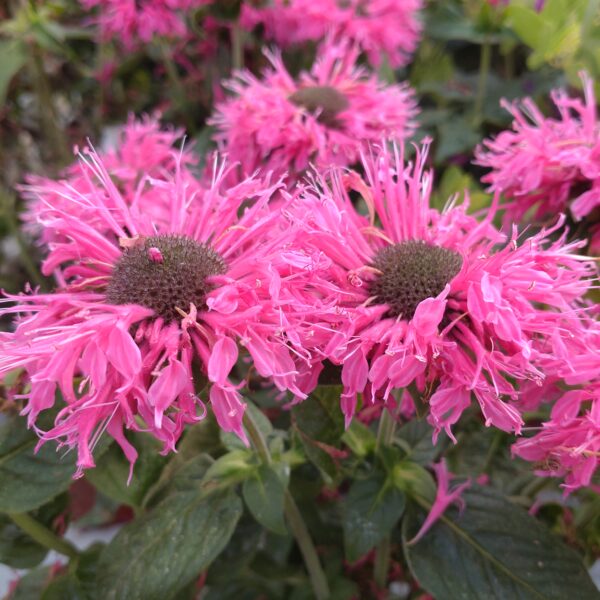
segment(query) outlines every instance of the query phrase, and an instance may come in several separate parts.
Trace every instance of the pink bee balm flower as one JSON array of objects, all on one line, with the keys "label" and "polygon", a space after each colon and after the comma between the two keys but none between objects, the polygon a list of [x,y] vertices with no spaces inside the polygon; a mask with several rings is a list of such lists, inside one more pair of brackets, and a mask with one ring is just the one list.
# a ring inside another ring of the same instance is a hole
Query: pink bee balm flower
[{"label": "pink bee balm flower", "polygon": [[[512,128],[483,143],[476,151],[477,163],[492,170],[481,179],[494,191],[501,192],[509,201],[506,217],[507,222],[521,221],[530,210],[534,219],[540,219],[569,210],[576,221],[591,217],[593,212],[600,204],[600,124],[597,117],[593,81],[583,72],[581,76],[584,87],[584,99],[569,97],[564,90],[555,90],[551,96],[559,114],[559,118],[546,118],[529,98],[510,104],[504,101],[504,105],[514,117]],[[596,223],[589,223],[592,227],[591,234],[593,249],[600,250],[600,229]]]},{"label": "pink bee balm flower", "polygon": [[226,85],[236,96],[217,105],[216,113],[211,122],[218,129],[215,138],[233,161],[239,161],[245,173],[249,174],[260,168],[280,173],[288,171],[295,173],[302,172],[311,162],[322,168],[333,164],[346,165],[357,161],[361,142],[379,140],[384,134],[400,140],[414,131],[413,117],[417,111],[412,91],[405,85],[385,85],[356,65],[357,50],[346,45],[336,46],[327,44],[310,72],[303,72],[297,81],[288,73],[279,54],[267,54],[273,66],[259,79],[247,71],[241,72]]},{"label": "pink bee balm flower", "polygon": [[192,11],[211,2],[213,0],[80,0],[81,4],[88,9],[98,7],[99,13],[97,20],[101,30],[101,37],[105,40],[115,39],[130,48],[141,42],[148,43],[156,36],[176,38],[184,37],[188,32],[188,27],[186,21],[186,15]]},{"label": "pink bee balm flower", "polygon": [[[123,429],[146,430],[164,443],[164,452],[172,451],[185,425],[202,419],[206,411],[196,392],[193,370],[199,367],[208,379],[208,396],[219,426],[245,439],[242,423],[245,405],[230,374],[238,359],[237,339],[246,347],[259,374],[272,379],[279,388],[303,396],[294,383],[294,364],[281,337],[279,319],[269,303],[269,234],[277,228],[277,214],[267,205],[281,185],[252,178],[228,190],[222,183],[228,172],[223,167],[215,173],[213,185],[201,195],[190,195],[178,162],[174,173],[144,181],[144,185],[161,189],[168,200],[163,220],[153,221],[152,210],[127,203],[114,184],[108,171],[95,153],[82,157],[81,177],[100,182],[101,194],[95,186],[87,192],[65,189],[59,205],[39,212],[41,224],[49,233],[49,254],[43,265],[44,274],[54,274],[62,285],[53,293],[31,293],[10,297],[0,314],[19,313],[14,332],[1,334],[0,355],[0,376],[16,369],[24,369],[30,386],[24,396],[29,425],[33,427],[40,412],[54,406],[57,388],[66,402],[50,431],[38,431],[42,443],[54,438],[78,450],[78,472],[95,465],[92,452],[104,430],[119,443],[133,467],[137,453],[124,436]],[[56,198],[52,185],[47,195],[39,187],[40,207]],[[87,220],[68,209],[86,207]]]},{"label": "pink bee balm flower", "polygon": [[[405,165],[401,151],[381,148],[362,158],[366,177],[336,168],[328,182],[319,177],[286,212],[297,231],[297,246],[281,256],[278,271],[290,300],[288,313],[312,353],[342,365],[342,409],[349,424],[361,392],[367,402],[392,400],[392,390],[408,389],[398,399],[403,403],[420,398],[429,405],[429,419],[437,434],[443,429],[452,437],[451,428],[475,398],[487,423],[506,431],[520,431],[523,422],[519,408],[521,386],[533,381],[540,384],[547,374],[539,367],[554,358],[565,338],[576,337],[585,326],[575,317],[596,270],[592,262],[571,252],[582,244],[565,244],[563,237],[552,241],[556,227],[542,231],[521,243],[515,230],[508,241],[491,225],[496,203],[482,222],[467,214],[467,203],[458,206],[453,199],[442,213],[429,206],[432,174],[425,170],[427,148],[417,151],[414,165]],[[355,207],[358,196],[366,209],[365,216]],[[563,368],[577,358],[564,356]]]},{"label": "pink bee balm flower", "polygon": [[[110,173],[121,197],[134,213],[142,211],[150,214],[153,221],[166,222],[169,218],[170,190],[162,186],[152,185],[153,178],[164,178],[165,174],[179,170],[179,176],[185,183],[190,195],[193,190],[200,193],[200,186],[190,171],[196,160],[189,148],[181,150],[182,130],[170,128],[162,128],[157,118],[146,116],[141,119],[129,118],[128,123],[117,130],[116,139],[106,150],[98,152],[103,164]],[[61,179],[57,181],[46,177],[32,176],[27,177],[28,185],[21,186],[20,191],[26,202],[26,209],[23,216],[27,228],[44,242],[51,241],[57,232],[54,228],[45,228],[44,223],[48,218],[57,219],[64,210],[88,222],[98,230],[103,226],[107,232],[111,228],[99,214],[96,204],[84,200],[92,195],[98,196],[108,209],[112,209],[112,197],[101,183],[92,177],[88,169],[82,169],[78,160],[61,172]],[[92,149],[85,147],[82,153],[89,154]],[[80,195],[83,201],[74,201],[74,197]]]},{"label": "pink bee balm flower", "polygon": [[380,66],[385,55],[393,67],[403,66],[408,62],[419,40],[422,27],[418,14],[423,4],[421,0],[323,0],[316,2],[309,0],[274,0],[265,6],[256,8],[245,2],[242,7],[241,22],[249,30],[259,24],[263,25],[267,38],[274,39],[281,48],[310,40],[319,41],[331,33],[337,40],[348,40],[359,45],[373,65]]},{"label": "pink bee balm flower", "polygon": [[526,460],[536,462],[536,474],[544,476],[565,477],[563,486],[567,495],[578,488],[590,486],[593,477],[600,463],[600,387],[594,386],[584,390],[574,390],[565,393],[553,406],[550,419],[543,423],[538,433],[526,439],[519,440],[513,447],[513,453]]}]

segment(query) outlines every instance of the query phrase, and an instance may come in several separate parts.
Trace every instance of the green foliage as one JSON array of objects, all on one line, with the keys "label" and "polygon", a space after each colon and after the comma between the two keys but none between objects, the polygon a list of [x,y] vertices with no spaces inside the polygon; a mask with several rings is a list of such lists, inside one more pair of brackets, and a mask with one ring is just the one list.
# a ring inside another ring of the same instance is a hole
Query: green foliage
[{"label": "green foliage", "polygon": [[287,477],[282,477],[269,465],[261,465],[250,478],[246,479],[243,486],[243,497],[251,513],[260,524],[277,534],[285,535],[287,531],[284,521],[284,499],[287,482]]},{"label": "green foliage", "polygon": [[76,457],[74,452],[63,456],[54,443],[46,443],[35,453],[35,447],[39,440],[34,432],[27,430],[25,419],[14,417],[0,424],[0,511],[11,512],[23,512],[36,509],[62,492],[70,486],[75,469],[74,465]]},{"label": "green foliage", "polygon": [[194,491],[176,493],[168,497],[148,513],[125,526],[103,550],[98,567],[96,584],[104,599],[121,598],[150,600],[176,597],[176,593],[207,567],[225,547],[241,514],[241,501],[233,491],[220,492],[204,495]]},{"label": "green foliage", "polygon": [[386,536],[398,522],[404,511],[405,503],[405,496],[382,472],[374,472],[367,478],[354,481],[344,501],[343,508],[343,522],[345,555],[348,561],[353,562],[362,557]]},{"label": "green foliage", "polygon": [[452,507],[414,546],[409,543],[427,514],[422,510],[412,506],[403,525],[403,538],[406,555],[412,572],[423,587],[436,598],[467,600],[485,598],[559,599],[567,597],[576,589],[578,598],[591,600],[599,598],[599,593],[588,576],[579,557],[524,510],[510,503],[497,492],[476,486],[462,494],[467,508],[461,513]]},{"label": "green foliage", "polygon": [[338,464],[335,450],[340,446],[340,438],[344,431],[344,420],[339,406],[340,386],[319,386],[308,399],[294,407],[292,413],[296,429],[298,432],[300,441],[308,459],[318,467],[328,481],[332,481],[338,475]]},{"label": "green foliage", "polygon": [[135,433],[131,437],[132,442],[136,448],[139,455],[135,465],[135,476],[128,484],[130,465],[119,446],[114,444],[100,457],[95,468],[86,473],[87,479],[100,491],[114,501],[136,507],[140,507],[150,487],[156,482],[168,460],[159,454],[161,446],[157,441],[147,435]]},{"label": "green foliage", "polygon": [[586,69],[592,75],[597,77],[600,73],[600,52],[598,28],[600,21],[600,3],[596,0],[547,0],[539,13],[523,2],[512,2],[508,10],[508,24],[525,44],[533,50],[527,62],[531,69],[538,69],[544,64],[550,64],[567,72],[574,85],[578,83],[577,72],[581,69]]}]

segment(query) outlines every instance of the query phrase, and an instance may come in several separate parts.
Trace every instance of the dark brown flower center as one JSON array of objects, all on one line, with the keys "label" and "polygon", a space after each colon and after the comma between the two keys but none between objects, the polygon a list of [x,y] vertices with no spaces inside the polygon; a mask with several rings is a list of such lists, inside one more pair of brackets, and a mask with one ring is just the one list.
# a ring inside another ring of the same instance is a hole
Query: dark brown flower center
[{"label": "dark brown flower center", "polygon": [[212,288],[207,281],[208,277],[224,273],[226,269],[226,264],[219,254],[210,247],[185,236],[169,234],[144,238],[131,247],[126,248],[114,268],[106,293],[108,302],[114,304],[137,304],[152,309],[167,322],[181,318],[176,307],[188,312],[191,302],[200,309],[205,305],[205,296]]},{"label": "dark brown flower center", "polygon": [[389,305],[389,316],[400,316],[408,321],[412,318],[419,303],[428,298],[437,296],[458,273],[462,265],[462,259],[459,254],[449,249],[430,245],[422,241],[407,241],[382,248],[374,257],[372,266],[380,272],[370,284],[369,290],[379,303]]},{"label": "dark brown flower center", "polygon": [[294,104],[305,108],[311,112],[318,113],[317,119],[324,124],[330,126],[335,125],[337,116],[341,112],[349,107],[349,101],[341,92],[330,86],[312,86],[299,89],[288,98]]}]

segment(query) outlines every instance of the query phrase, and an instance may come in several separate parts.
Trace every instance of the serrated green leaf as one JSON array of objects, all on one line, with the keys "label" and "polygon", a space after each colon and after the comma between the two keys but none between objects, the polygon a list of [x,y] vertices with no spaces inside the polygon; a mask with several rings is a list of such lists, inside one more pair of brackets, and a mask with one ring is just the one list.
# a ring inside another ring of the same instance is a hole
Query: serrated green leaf
[{"label": "serrated green leaf", "polygon": [[262,465],[253,476],[244,481],[243,490],[243,496],[248,508],[257,521],[266,528],[278,534],[285,535],[287,531],[284,520],[284,499],[286,487],[282,480],[270,465]]},{"label": "serrated green leaf", "polygon": [[417,532],[426,515],[426,511],[413,508],[408,512],[403,524],[403,537],[406,555],[412,572],[421,585],[436,598],[448,600],[479,600],[483,598],[504,598],[528,600],[561,600],[572,596],[575,589],[578,600],[597,600],[600,596],[577,554],[525,511],[509,502],[497,492],[489,488],[473,487],[462,494],[467,507],[461,515],[456,508],[450,508],[414,546],[406,544]]},{"label": "serrated green leaf", "polygon": [[375,473],[365,480],[358,480],[353,483],[343,504],[343,524],[345,556],[350,562],[354,562],[368,552],[391,531],[402,515],[405,505],[405,499],[404,494],[390,483],[382,473]]},{"label": "serrated green leaf", "polygon": [[25,512],[38,508],[69,487],[75,470],[76,451],[62,457],[53,443],[45,443],[38,452],[33,452],[39,438],[32,432],[26,429],[26,421],[22,418],[15,417],[0,424],[0,511],[9,512]]},{"label": "serrated green leaf", "polygon": [[178,591],[209,565],[227,545],[242,512],[242,506],[239,497],[231,491],[203,495],[196,491],[178,493],[167,497],[150,512],[126,525],[102,551],[97,573],[97,588],[102,591],[102,598],[106,600],[126,598],[130,600],[143,600],[175,598]]}]

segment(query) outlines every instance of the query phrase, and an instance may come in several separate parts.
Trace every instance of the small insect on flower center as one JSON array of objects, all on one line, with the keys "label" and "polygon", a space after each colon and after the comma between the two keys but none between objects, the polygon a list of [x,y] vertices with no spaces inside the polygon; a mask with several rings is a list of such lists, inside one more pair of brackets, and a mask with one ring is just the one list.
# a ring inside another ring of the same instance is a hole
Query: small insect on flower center
[{"label": "small insect on flower center", "polygon": [[226,264],[219,254],[209,246],[182,235],[168,234],[148,237],[125,249],[121,257],[114,267],[111,279],[106,292],[108,302],[114,304],[137,304],[152,309],[167,322],[181,318],[176,308],[188,311],[191,303],[200,309],[205,305],[205,296],[213,288],[207,281],[208,277],[224,273],[226,269]]},{"label": "small insect on flower center", "polygon": [[317,120],[326,125],[331,126],[336,124],[337,115],[349,106],[349,101],[341,92],[330,86],[312,86],[299,89],[288,98],[295,105],[303,107],[311,112],[319,112]]},{"label": "small insect on flower center", "polygon": [[458,273],[462,265],[462,257],[454,251],[415,240],[384,247],[375,256],[371,265],[381,273],[370,284],[369,290],[379,303],[389,305],[389,316],[400,316],[408,321],[412,318],[419,303],[426,299],[437,296]]}]

